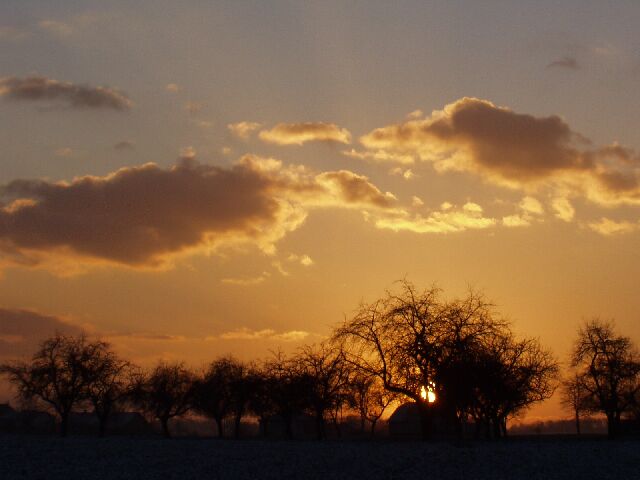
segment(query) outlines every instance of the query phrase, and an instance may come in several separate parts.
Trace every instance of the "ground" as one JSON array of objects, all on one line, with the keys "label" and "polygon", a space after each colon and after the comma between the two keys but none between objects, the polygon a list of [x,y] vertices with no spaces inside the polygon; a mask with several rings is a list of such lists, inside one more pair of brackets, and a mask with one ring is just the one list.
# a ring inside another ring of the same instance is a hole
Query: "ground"
[{"label": "ground", "polygon": [[59,438],[42,436],[11,436],[0,436],[0,479],[154,479],[249,479],[254,478],[277,479],[399,479],[403,478],[454,479],[539,479],[572,478],[587,479],[640,478],[640,441],[626,441],[548,439],[511,440],[502,442],[475,443],[459,446],[446,443],[384,442],[241,441],[206,439],[119,438],[113,437],[102,439],[86,437]]}]

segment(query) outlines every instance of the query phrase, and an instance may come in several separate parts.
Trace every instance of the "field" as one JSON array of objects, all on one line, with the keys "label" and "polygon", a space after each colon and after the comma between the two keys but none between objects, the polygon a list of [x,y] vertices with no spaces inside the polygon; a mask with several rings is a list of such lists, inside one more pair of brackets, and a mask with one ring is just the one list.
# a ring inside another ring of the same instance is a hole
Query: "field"
[{"label": "field", "polygon": [[529,480],[563,478],[596,479],[619,478],[640,478],[640,441],[609,442],[603,439],[514,439],[502,442],[478,443],[456,446],[447,443],[381,442],[243,441],[181,438],[177,439],[110,437],[103,439],[84,437],[59,438],[43,436],[19,436],[7,435],[0,437],[0,478],[4,480],[23,479],[187,479],[199,478],[216,479],[249,479],[254,478],[277,479],[390,479],[411,478],[448,479],[497,479],[520,478]]}]

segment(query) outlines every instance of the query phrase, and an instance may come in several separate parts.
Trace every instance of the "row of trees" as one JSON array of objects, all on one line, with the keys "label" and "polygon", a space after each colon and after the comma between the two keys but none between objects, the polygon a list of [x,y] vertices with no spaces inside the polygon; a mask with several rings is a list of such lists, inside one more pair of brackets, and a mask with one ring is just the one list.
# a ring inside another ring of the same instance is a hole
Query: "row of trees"
[{"label": "row of trees", "polygon": [[[438,289],[419,291],[405,281],[398,293],[389,292],[377,302],[361,305],[355,316],[337,327],[328,341],[316,346],[305,346],[293,355],[275,354],[266,361],[245,364],[229,356],[217,359],[197,374],[181,364],[161,363],[146,372],[119,358],[104,341],[57,335],[45,341],[30,362],[14,362],[1,367],[23,400],[47,404],[59,417],[62,435],[66,435],[69,416],[74,409],[92,407],[99,419],[103,435],[110,413],[121,408],[137,408],[159,421],[168,437],[170,419],[191,412],[211,418],[222,437],[226,419],[232,418],[237,436],[241,419],[247,415],[259,418],[265,429],[275,416],[284,423],[286,434],[291,437],[294,417],[302,412],[315,416],[318,438],[324,438],[328,422],[339,432],[341,415],[348,411],[360,415],[362,431],[368,426],[372,435],[378,421],[390,405],[409,400],[417,403],[424,437],[431,437],[435,415],[454,426],[455,433],[462,435],[466,424],[473,423],[477,432],[491,438],[506,435],[507,420],[552,395],[559,382],[559,363],[536,339],[515,337],[508,324],[482,296],[472,291],[462,299],[445,300]],[[605,413],[611,437],[617,433],[621,417],[639,406],[640,364],[630,339],[616,335],[611,324],[593,320],[580,329],[572,357],[573,375],[563,383],[563,398],[575,410],[577,421],[584,411]]]},{"label": "row of trees", "polygon": [[57,334],[45,341],[30,362],[15,362],[1,366],[1,370],[17,388],[19,397],[26,402],[44,404],[58,416],[61,436],[67,435],[70,416],[73,411],[91,408],[98,417],[100,435],[104,435],[111,414],[118,410],[135,408],[159,422],[165,436],[170,436],[169,421],[190,412],[213,419],[220,437],[224,436],[226,420],[233,419],[235,436],[239,435],[241,418],[251,415],[259,419],[266,433],[270,418],[278,416],[284,424],[286,436],[292,437],[294,416],[305,413],[315,416],[319,439],[326,435],[325,424],[330,421],[339,429],[340,417],[345,410],[359,414],[363,431],[368,423],[372,436],[378,420],[397,395],[385,391],[378,379],[355,371],[347,361],[343,352],[329,344],[303,348],[296,354],[288,357],[279,352],[264,362],[246,364],[232,357],[222,357],[215,360],[198,374],[181,363],[160,363],[147,372],[119,358],[103,341],[92,341],[85,336],[66,336]]}]

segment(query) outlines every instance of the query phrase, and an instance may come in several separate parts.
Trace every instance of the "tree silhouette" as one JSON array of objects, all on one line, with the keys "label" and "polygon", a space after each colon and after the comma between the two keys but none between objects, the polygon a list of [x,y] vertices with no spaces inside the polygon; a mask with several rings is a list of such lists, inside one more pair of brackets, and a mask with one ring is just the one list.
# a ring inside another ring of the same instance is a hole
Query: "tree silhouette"
[{"label": "tree silhouette", "polygon": [[74,408],[87,398],[87,388],[90,378],[86,373],[92,369],[92,363],[97,358],[105,354],[108,349],[108,344],[100,341],[90,342],[84,334],[77,336],[66,336],[58,333],[43,341],[39,348],[32,357],[29,363],[20,361],[2,366],[1,372],[8,376],[9,380],[17,389],[19,397],[26,401],[36,400],[42,402],[53,410],[59,418],[61,436],[66,436],[68,432],[68,424],[69,416]]},{"label": "tree silhouette", "polygon": [[[558,368],[553,356],[534,339],[515,341],[506,322],[496,315],[491,304],[473,290],[465,298],[443,301],[440,290],[433,288],[420,292],[409,282],[403,281],[399,295],[388,291],[385,297],[371,304],[362,305],[354,317],[335,330],[334,339],[345,342],[348,361],[354,364],[361,373],[378,377],[385,389],[416,401],[421,416],[423,437],[429,439],[433,412],[437,408],[455,424],[457,433],[461,436],[463,423],[470,415],[480,422],[493,425],[493,432],[496,437],[506,432],[506,419],[536,402],[547,398],[553,393],[555,376]],[[432,404],[422,397],[422,389],[427,386],[434,389],[437,401]]]},{"label": "tree silhouette", "polygon": [[244,367],[241,363],[232,357],[223,357],[213,361],[202,376],[195,381],[194,388],[194,405],[196,410],[206,416],[214,419],[217,429],[218,437],[222,438],[224,434],[224,419],[235,411],[241,416],[245,406],[240,407],[234,395],[238,395]]},{"label": "tree silhouette", "polygon": [[308,379],[309,390],[306,392],[308,404],[316,419],[317,435],[318,439],[326,438],[326,416],[330,414],[339,433],[338,418],[338,413],[343,405],[347,402],[349,394],[348,389],[351,371],[343,353],[340,349],[328,344],[321,344],[316,347],[308,346],[302,348],[294,361],[301,367],[301,374]]},{"label": "tree silhouette", "polygon": [[131,396],[133,385],[133,378],[132,365],[128,362],[121,359],[112,351],[108,349],[108,344],[103,344],[101,348],[95,349],[93,356],[83,366],[82,374],[85,380],[85,397],[92,405],[99,420],[99,435],[104,437],[108,419],[117,407]]},{"label": "tree silhouette", "polygon": [[369,434],[372,439],[375,435],[375,431],[377,423],[389,406],[399,399],[399,395],[384,389],[383,385],[379,378],[375,376],[360,373],[353,376],[349,383],[349,401],[351,405],[359,414],[361,423],[361,433],[365,430],[366,422],[370,422],[370,427]]},{"label": "tree silhouette", "polygon": [[634,403],[634,399],[640,390],[640,361],[634,346],[628,337],[617,335],[615,331],[613,322],[607,322],[596,318],[588,322],[579,329],[578,336],[574,346],[572,357],[572,365],[578,372],[582,387],[586,392],[594,409],[605,414],[607,421],[608,436],[613,439],[618,433],[622,414],[629,410]]},{"label": "tree silhouette", "polygon": [[132,398],[146,412],[160,421],[163,434],[166,438],[171,437],[168,423],[171,418],[183,415],[192,408],[193,400],[193,389],[194,375],[180,363],[159,363],[151,372],[139,375],[135,378]]},{"label": "tree silhouette", "polygon": [[594,405],[584,385],[585,379],[579,374],[575,372],[573,374],[563,379],[561,383],[561,399],[562,405],[573,413],[575,421],[576,432],[579,436],[581,433],[581,416],[585,413],[593,410]]}]

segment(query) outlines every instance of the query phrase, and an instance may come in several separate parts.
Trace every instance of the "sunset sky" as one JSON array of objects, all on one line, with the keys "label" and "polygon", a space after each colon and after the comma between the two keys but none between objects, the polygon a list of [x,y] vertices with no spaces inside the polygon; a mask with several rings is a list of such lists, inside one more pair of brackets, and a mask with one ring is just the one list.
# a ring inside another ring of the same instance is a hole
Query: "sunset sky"
[{"label": "sunset sky", "polygon": [[[87,331],[110,341],[122,354],[144,365],[164,359],[181,359],[195,366],[226,352],[247,360],[321,341],[336,323],[351,315],[361,301],[373,301],[403,277],[424,288],[437,284],[449,298],[464,294],[469,287],[482,290],[521,335],[538,337],[565,362],[579,323],[594,316],[616,319],[618,329],[640,343],[640,94],[640,3],[629,1],[396,2],[8,1],[0,5],[0,359],[30,355],[38,341],[54,331]],[[530,415],[561,415],[553,400]]]}]

